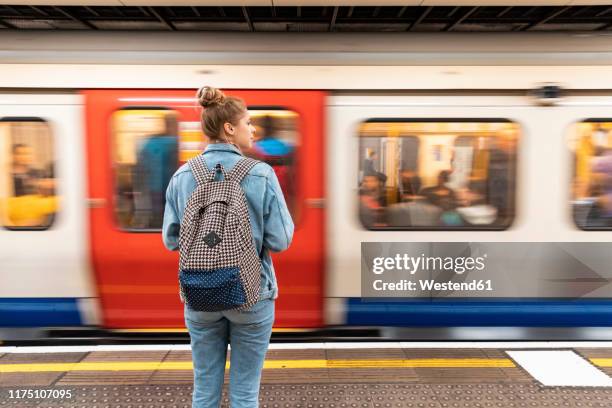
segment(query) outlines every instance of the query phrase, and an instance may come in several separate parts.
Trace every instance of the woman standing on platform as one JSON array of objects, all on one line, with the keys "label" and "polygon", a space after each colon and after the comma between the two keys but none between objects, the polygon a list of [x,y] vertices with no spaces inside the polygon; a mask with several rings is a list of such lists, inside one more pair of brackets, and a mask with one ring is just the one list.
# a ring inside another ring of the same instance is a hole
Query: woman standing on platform
[{"label": "woman standing on platform", "polygon": [[[278,296],[277,284],[270,253],[286,250],[291,243],[294,226],[276,175],[268,164],[261,162],[251,168],[240,184],[247,200],[253,242],[261,261],[261,282],[258,301],[248,309],[211,312],[194,310],[185,303],[184,313],[186,325],[190,334],[194,368],[193,408],[217,408],[220,404],[226,363],[227,345],[231,344],[229,397],[231,408],[253,408],[258,406],[258,401],[261,373],[273,326],[275,301]],[[210,141],[202,155],[209,170],[219,164],[229,172],[243,156],[243,151],[252,148],[254,128],[244,102],[239,98],[225,96],[219,89],[204,86],[196,92],[199,103],[203,108],[201,117],[202,129]],[[162,230],[164,245],[171,250],[178,250],[180,225],[187,202],[196,187],[196,179],[187,162],[174,173],[166,192],[166,203]]]}]

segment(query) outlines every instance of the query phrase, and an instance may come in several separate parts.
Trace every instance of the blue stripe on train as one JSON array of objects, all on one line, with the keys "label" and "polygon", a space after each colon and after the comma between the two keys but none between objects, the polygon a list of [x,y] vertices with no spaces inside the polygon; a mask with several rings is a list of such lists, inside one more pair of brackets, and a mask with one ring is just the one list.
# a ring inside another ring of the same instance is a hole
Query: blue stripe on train
[{"label": "blue stripe on train", "polygon": [[612,300],[586,300],[519,300],[515,299],[501,300],[429,300],[387,301],[383,302],[350,298],[347,302],[347,325],[382,326],[434,326],[438,327],[469,326],[520,326],[543,327],[565,327],[612,326]]},{"label": "blue stripe on train", "polygon": [[77,305],[77,298],[0,298],[0,327],[38,327],[61,326],[69,326],[82,325],[81,317]]}]

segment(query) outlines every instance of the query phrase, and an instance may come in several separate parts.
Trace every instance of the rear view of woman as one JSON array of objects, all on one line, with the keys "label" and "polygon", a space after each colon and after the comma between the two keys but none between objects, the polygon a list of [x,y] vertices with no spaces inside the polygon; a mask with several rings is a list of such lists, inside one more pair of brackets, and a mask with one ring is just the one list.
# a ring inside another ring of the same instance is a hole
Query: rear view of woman
[{"label": "rear view of woman", "polygon": [[[231,345],[229,394],[231,408],[253,408],[258,406],[258,400],[261,372],[268,347],[274,319],[274,306],[278,293],[278,289],[270,252],[279,252],[288,248],[292,239],[294,226],[277,178],[272,168],[264,162],[258,162],[251,167],[241,179],[240,186],[246,198],[253,244],[261,262],[261,271],[259,293],[256,303],[249,307],[215,311],[199,311],[186,300],[184,311],[186,325],[190,334],[194,368],[193,408],[217,408],[220,404],[226,361],[227,345]],[[238,98],[225,96],[221,91],[210,87],[202,87],[197,93],[198,100],[203,109],[201,119],[203,130],[210,143],[201,155],[206,167],[204,171],[214,175],[214,183],[230,173],[239,160],[246,162],[242,151],[252,147],[254,129],[244,102]],[[179,235],[187,204],[198,183],[190,165],[186,163],[178,169],[171,179],[166,192],[166,203],[162,230],[164,245],[171,250],[179,249]],[[206,236],[204,240],[207,245],[214,246],[226,237]],[[185,300],[181,289],[181,299]]]}]

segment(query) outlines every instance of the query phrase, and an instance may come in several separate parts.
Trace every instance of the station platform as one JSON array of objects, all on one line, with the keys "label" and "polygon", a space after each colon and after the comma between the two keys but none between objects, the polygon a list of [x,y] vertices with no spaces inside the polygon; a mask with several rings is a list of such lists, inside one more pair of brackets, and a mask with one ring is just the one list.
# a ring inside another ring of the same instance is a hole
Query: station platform
[{"label": "station platform", "polygon": [[[377,342],[373,343],[272,343],[265,362],[260,395],[260,406],[266,408],[425,407],[612,407],[612,344],[595,342],[567,343],[530,342],[526,343],[458,343]],[[0,407],[95,407],[100,408],[129,407],[134,408],[191,407],[192,363],[189,345],[130,345],[121,346],[0,347]],[[222,407],[230,407],[226,388],[224,390]]]}]

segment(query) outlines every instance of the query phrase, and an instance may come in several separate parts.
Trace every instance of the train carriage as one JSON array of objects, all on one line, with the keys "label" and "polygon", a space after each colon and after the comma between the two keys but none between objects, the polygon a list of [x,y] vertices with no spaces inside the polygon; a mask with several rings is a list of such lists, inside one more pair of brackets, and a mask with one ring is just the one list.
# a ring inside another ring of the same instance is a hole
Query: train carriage
[{"label": "train carriage", "polygon": [[[32,327],[83,326],[116,329],[134,328],[163,329],[183,326],[176,274],[177,255],[164,250],[159,232],[164,185],[172,171],[205,146],[193,97],[195,87],[207,82],[247,100],[260,140],[251,154],[275,167],[296,224],[295,240],[287,252],[273,255],[280,288],[276,327],[375,326],[567,326],[609,326],[610,298],[608,190],[607,160],[612,126],[612,81],[607,74],[611,44],[607,37],[585,38],[563,34],[519,34],[532,45],[519,47],[513,34],[466,35],[449,51],[443,36],[419,34],[413,44],[396,42],[398,35],[337,36],[313,54],[320,36],[296,36],[278,44],[269,37],[229,39],[224,52],[191,35],[157,35],[139,40],[147,46],[128,54],[120,33],[92,33],[79,41],[100,37],[112,41],[119,54],[112,59],[97,41],[84,53],[77,42],[63,44],[54,55],[35,56],[37,46],[52,49],[63,34],[53,33],[32,46],[22,41],[32,34],[9,34],[0,45],[9,51],[18,42],[24,47],[0,68],[1,225],[0,318],[1,327]],[[509,264],[491,273],[500,291],[490,296],[468,297],[423,290],[414,298],[373,302],[363,299],[360,251],[362,242],[403,242],[416,250],[428,243],[479,243],[495,250],[495,243],[527,243],[535,269],[517,267],[515,253],[508,254]],[[150,53],[156,50],[164,62],[151,64]],[[266,50],[258,53],[248,50],[255,42]],[[495,56],[490,51],[492,36],[498,41]],[[542,246],[548,243],[564,243],[562,249]],[[587,45],[592,54],[581,53]]]}]

